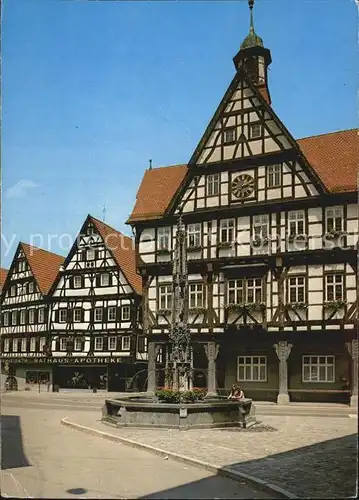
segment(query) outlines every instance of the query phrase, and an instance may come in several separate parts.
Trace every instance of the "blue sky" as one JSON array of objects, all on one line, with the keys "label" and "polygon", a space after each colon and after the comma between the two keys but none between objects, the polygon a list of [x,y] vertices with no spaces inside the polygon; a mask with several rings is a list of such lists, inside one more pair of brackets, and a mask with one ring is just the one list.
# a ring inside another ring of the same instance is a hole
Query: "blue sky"
[{"label": "blue sky", "polygon": [[[88,213],[101,218],[103,204],[107,204],[106,222],[130,235],[130,229],[124,223],[131,211],[139,184],[150,157],[155,167],[187,162],[234,74],[232,59],[248,32],[249,20],[247,1],[176,1],[130,2],[50,0],[4,0],[2,28],[2,234],[2,266],[9,266],[19,240],[34,243],[64,255],[66,242],[76,234]],[[356,90],[357,86],[357,10],[354,0],[257,0],[254,12],[256,30],[272,53],[269,81],[273,108],[292,134],[298,138],[357,126]]]}]

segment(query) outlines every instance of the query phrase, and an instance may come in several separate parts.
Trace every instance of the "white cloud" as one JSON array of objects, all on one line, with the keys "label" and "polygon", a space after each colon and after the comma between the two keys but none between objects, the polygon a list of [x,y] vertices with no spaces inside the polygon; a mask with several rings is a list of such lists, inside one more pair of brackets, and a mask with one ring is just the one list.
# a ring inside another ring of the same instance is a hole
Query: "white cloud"
[{"label": "white cloud", "polygon": [[26,196],[29,190],[40,186],[37,184],[29,180],[23,179],[11,187],[7,189],[5,194],[6,198],[21,198]]}]

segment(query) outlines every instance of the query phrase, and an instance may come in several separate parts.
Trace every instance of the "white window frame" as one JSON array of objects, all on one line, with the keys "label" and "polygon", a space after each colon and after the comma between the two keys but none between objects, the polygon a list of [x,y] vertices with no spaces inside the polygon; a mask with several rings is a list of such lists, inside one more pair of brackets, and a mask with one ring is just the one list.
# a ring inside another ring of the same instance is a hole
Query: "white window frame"
[{"label": "white window frame", "polygon": [[[244,302],[245,298],[245,290],[244,279],[234,279],[232,280],[228,280],[227,285],[227,304],[241,304]],[[233,294],[233,300],[230,299]]]},{"label": "white window frame", "polygon": [[213,174],[209,174],[207,177],[207,196],[215,196],[220,194],[220,173],[215,173]]},{"label": "white window frame", "polygon": [[159,288],[158,296],[159,300],[159,305],[158,309],[162,310],[171,309],[172,307],[172,285],[160,285]]},{"label": "white window frame", "polygon": [[288,233],[290,236],[303,235],[305,234],[305,211],[303,210],[296,210],[294,211],[289,211],[288,214]]},{"label": "white window frame", "polygon": [[104,345],[104,341],[103,337],[98,337],[96,336],[94,340],[94,350],[97,351],[103,351]]},{"label": "white window frame", "polygon": [[11,314],[11,325],[14,326],[17,324],[17,311],[12,311]]},{"label": "white window frame", "polygon": [[195,308],[200,307],[200,308],[204,307],[204,290],[203,283],[190,283],[188,287],[189,299],[189,308]]},{"label": "white window frame", "polygon": [[103,307],[95,307],[94,312],[94,322],[99,323],[101,323],[103,320]]},{"label": "white window frame", "polygon": [[[73,313],[73,322],[76,323],[81,323],[82,319],[82,309],[80,308],[74,308]],[[77,314],[79,314],[80,315],[76,317]]]},{"label": "white window frame", "polygon": [[[250,129],[250,138],[253,139],[257,139],[262,137],[262,124],[260,123],[253,123],[249,125]],[[253,132],[256,131],[256,133]],[[257,128],[258,127],[260,128]]]},{"label": "white window frame", "polygon": [[81,350],[82,352],[82,339],[80,338],[75,338],[74,341],[74,351],[80,352]]},{"label": "white window frame", "polygon": [[22,309],[21,311],[20,309],[20,325],[25,325],[26,321],[26,309]]},{"label": "white window frame", "polygon": [[67,349],[67,338],[63,337],[64,338],[60,338],[60,351],[66,351]]},{"label": "white window frame", "polygon": [[[241,356],[237,356],[237,381],[242,382],[267,382],[267,356],[259,355],[243,355]],[[240,377],[240,368],[243,367],[243,377]],[[263,366],[264,368],[264,378],[263,375]],[[253,362],[257,360],[257,363]]]},{"label": "white window frame", "polygon": [[159,227],[157,233],[157,241],[158,249],[161,250],[170,250],[171,248],[171,227],[165,226],[167,227]]},{"label": "white window frame", "polygon": [[108,339],[108,350],[111,351],[116,351],[117,349],[117,337],[115,336],[109,336]]},{"label": "white window frame", "polygon": [[278,164],[268,165],[267,168],[267,187],[270,188],[274,188],[281,187],[282,183],[282,164],[280,163]]},{"label": "white window frame", "polygon": [[223,130],[223,145],[230,144],[236,141],[236,127],[232,126],[233,127],[228,127]]},{"label": "white window frame", "polygon": [[327,233],[331,231],[343,231],[344,227],[344,213],[343,206],[333,206],[325,208],[325,229]]},{"label": "white window frame", "polygon": [[19,340],[18,338],[14,338],[12,344],[12,351],[14,352],[18,352],[19,350]]},{"label": "white window frame", "polygon": [[[330,274],[325,274],[325,291],[326,301],[340,301],[344,300],[344,274],[338,273],[334,273]],[[331,291],[331,293],[327,292]]]},{"label": "white window frame", "polygon": [[74,289],[78,289],[82,288],[82,277],[80,275],[77,275],[73,276],[73,285]]},{"label": "white window frame", "polygon": [[[335,383],[335,355],[317,355],[307,354],[302,356],[302,383]],[[323,371],[319,369],[324,367],[325,376],[320,380],[320,376]],[[328,377],[328,366],[332,371],[332,377]],[[319,362],[322,360],[319,358],[325,358],[325,362]],[[307,370],[307,374],[305,373]]]},{"label": "white window frame", "polygon": [[30,324],[34,324],[35,322],[35,310],[34,308],[30,308],[28,314],[28,323]]},{"label": "white window frame", "polygon": [[30,352],[35,352],[36,350],[36,337],[31,337],[30,340]]},{"label": "white window frame", "polygon": [[123,305],[121,308],[121,321],[128,322],[131,320],[131,309],[130,305]]},{"label": "white window frame", "polygon": [[109,273],[101,273],[100,276],[100,286],[102,287],[106,287],[110,286],[110,277]]},{"label": "white window frame", "polygon": [[42,354],[43,351],[43,348],[46,344],[46,337],[40,337],[39,342],[39,350]]},{"label": "white window frame", "polygon": [[18,272],[22,272],[26,271],[26,261],[24,260],[20,260],[18,263]]},{"label": "white window frame", "polygon": [[9,312],[5,312],[3,316],[3,321],[4,326],[9,326]]},{"label": "white window frame", "polygon": [[89,248],[88,250],[87,248],[86,256],[86,260],[89,261],[94,261],[95,259],[95,250],[91,248]]},{"label": "white window frame", "polygon": [[263,294],[262,279],[260,278],[247,278],[245,282],[246,292],[246,303],[261,303],[263,298]]},{"label": "white window frame", "polygon": [[233,243],[235,239],[236,221],[236,220],[232,218],[230,219],[224,219],[220,220],[220,242],[227,243]]},{"label": "white window frame", "polygon": [[254,215],[253,218],[253,237],[254,239],[259,238],[268,238],[269,230],[269,215],[267,214],[263,214],[259,215]]},{"label": "white window frame", "polygon": [[38,323],[41,324],[45,323],[45,309],[44,307],[40,307],[38,310]]},{"label": "white window frame", "polygon": [[27,350],[27,340],[26,338],[22,338],[21,341],[21,352],[26,352]]},{"label": "white window frame", "polygon": [[4,341],[4,352],[9,352],[10,348],[10,340],[9,338],[5,338]]},{"label": "white window frame", "polygon": [[131,337],[129,336],[122,336],[121,339],[121,350],[124,351],[130,351],[131,343]]},{"label": "white window frame", "polygon": [[10,296],[12,296],[13,297],[17,295],[17,287],[16,285],[12,285],[10,288]]},{"label": "white window frame", "polygon": [[30,294],[35,292],[35,283],[33,282],[29,282],[28,285],[28,293]]},{"label": "white window frame", "polygon": [[[109,306],[108,309],[108,322],[114,322],[116,321],[117,311],[117,307],[115,306]],[[115,314],[110,314],[110,313],[114,313]]]},{"label": "white window frame", "polygon": [[26,294],[26,283],[22,284],[17,285],[19,286],[19,296],[22,296]]},{"label": "white window frame", "polygon": [[[290,303],[301,302],[306,303],[306,276],[288,276],[288,302]],[[292,299],[292,290],[294,291],[293,293],[295,296],[295,300]],[[300,296],[303,295],[303,298]]]},{"label": "white window frame", "polygon": [[201,239],[202,227],[201,223],[192,223],[194,224],[189,224],[187,227],[187,239],[188,247],[200,247],[201,245]]},{"label": "white window frame", "polygon": [[[58,309],[59,313],[59,323],[66,323],[67,321],[67,309],[65,308],[60,308]],[[64,314],[64,316],[61,315]]]}]

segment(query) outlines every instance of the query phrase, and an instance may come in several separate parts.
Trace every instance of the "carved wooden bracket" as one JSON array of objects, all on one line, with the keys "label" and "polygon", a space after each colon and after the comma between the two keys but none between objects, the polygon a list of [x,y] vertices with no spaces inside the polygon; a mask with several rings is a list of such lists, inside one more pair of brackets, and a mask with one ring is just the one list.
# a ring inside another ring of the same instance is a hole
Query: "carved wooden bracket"
[{"label": "carved wooden bracket", "polygon": [[286,341],[279,341],[278,344],[273,344],[274,349],[275,347],[276,353],[280,362],[286,362],[290,354],[293,344],[289,343]]}]

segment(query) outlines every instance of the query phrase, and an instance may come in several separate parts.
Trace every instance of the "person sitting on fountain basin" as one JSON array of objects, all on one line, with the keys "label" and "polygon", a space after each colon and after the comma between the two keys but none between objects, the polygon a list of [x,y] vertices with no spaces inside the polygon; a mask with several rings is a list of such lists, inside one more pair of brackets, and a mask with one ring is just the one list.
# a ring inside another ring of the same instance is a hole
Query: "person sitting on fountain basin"
[{"label": "person sitting on fountain basin", "polygon": [[244,394],[239,385],[234,385],[236,384],[232,385],[231,391],[228,397],[228,400],[240,400],[245,398]]}]

